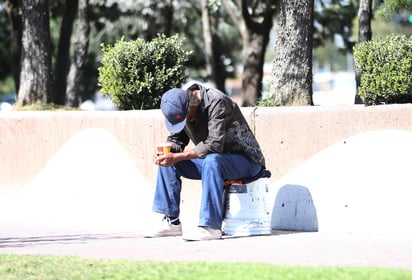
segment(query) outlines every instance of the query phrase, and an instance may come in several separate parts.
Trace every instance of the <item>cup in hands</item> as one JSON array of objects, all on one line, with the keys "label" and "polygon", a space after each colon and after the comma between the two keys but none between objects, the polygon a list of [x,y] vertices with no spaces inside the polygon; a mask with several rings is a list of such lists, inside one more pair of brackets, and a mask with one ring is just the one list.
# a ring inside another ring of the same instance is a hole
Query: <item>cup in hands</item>
[{"label": "cup in hands", "polygon": [[169,143],[160,143],[156,145],[156,155],[162,155],[167,154],[171,152],[171,144]]}]

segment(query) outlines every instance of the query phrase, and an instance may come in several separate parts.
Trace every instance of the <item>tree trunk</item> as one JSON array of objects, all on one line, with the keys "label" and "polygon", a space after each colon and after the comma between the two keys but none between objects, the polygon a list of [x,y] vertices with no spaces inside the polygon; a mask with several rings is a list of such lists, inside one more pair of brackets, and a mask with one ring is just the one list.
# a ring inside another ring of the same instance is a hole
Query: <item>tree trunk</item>
[{"label": "tree trunk", "polygon": [[66,0],[64,12],[60,32],[60,36],[59,40],[56,60],[55,73],[55,80],[54,103],[61,105],[65,104],[67,81],[66,83],[68,69],[69,69],[71,40],[73,25],[76,15],[78,8],[78,0]]},{"label": "tree trunk", "polygon": [[[358,43],[361,43],[366,42],[371,40],[372,36],[371,22],[372,16],[372,0],[360,0],[359,7],[358,15],[359,19]],[[356,85],[358,89],[360,85],[360,80],[361,74],[357,70],[355,74],[356,78]],[[355,98],[355,104],[362,104],[362,101],[357,91]]]},{"label": "tree trunk", "polygon": [[[243,44],[243,63],[242,92],[243,101],[242,106],[255,106],[256,101],[261,95],[264,59],[266,49],[269,39],[270,31],[273,25],[273,18],[275,10],[275,0],[257,0],[253,1],[241,0],[234,2],[230,0],[222,0],[223,5],[242,36]],[[240,9],[241,13],[238,12]]]},{"label": "tree trunk", "polygon": [[16,92],[20,91],[19,90],[20,76],[20,62],[22,42],[22,18],[20,13],[21,7],[21,2],[18,0],[6,0],[6,7],[8,15],[12,24],[12,35],[11,52],[13,64],[12,63],[12,68],[15,87]]},{"label": "tree trunk", "polygon": [[241,10],[246,25],[245,36],[243,39],[244,46],[243,47],[243,73],[242,82],[243,102],[242,106],[255,106],[257,100],[261,97],[264,60],[267,45],[269,41],[270,32],[273,26],[274,7],[275,1],[270,0],[252,1],[241,0],[242,5]]},{"label": "tree trunk", "polygon": [[165,0],[165,9],[164,13],[165,19],[165,34],[168,38],[169,37],[172,35],[173,23],[173,15],[174,13],[173,0]]},{"label": "tree trunk", "polygon": [[67,99],[66,104],[67,106],[76,107],[79,105],[80,101],[79,87],[83,69],[83,67],[86,57],[88,49],[90,29],[88,12],[89,0],[79,0],[79,16],[78,21],[79,29],[77,33],[78,35],[76,46],[71,67],[69,72],[67,90]]},{"label": "tree trunk", "polygon": [[312,99],[312,58],[313,28],[314,0],[303,1],[297,0],[282,0],[280,4],[280,10],[275,49],[275,56],[273,66],[270,94],[277,105],[309,105],[313,104]]},{"label": "tree trunk", "polygon": [[254,31],[248,29],[248,38],[244,44],[243,67],[242,86],[243,98],[243,102],[242,106],[255,106],[257,99],[261,97],[264,60],[265,53],[266,49],[269,39],[269,33],[264,34],[260,34]]},{"label": "tree trunk", "polygon": [[207,81],[213,85],[213,87],[216,87],[215,80],[216,80],[215,75],[215,63],[213,51],[213,39],[212,30],[210,22],[210,16],[209,9],[208,0],[201,0],[202,22],[203,37],[206,66],[207,77]]},{"label": "tree trunk", "polygon": [[372,0],[360,0],[359,6],[359,10],[358,14],[359,18],[359,34],[358,32],[359,38],[359,43],[370,41],[372,37],[371,21],[372,17]]},{"label": "tree trunk", "polygon": [[21,68],[20,81],[20,85],[18,97],[18,101],[21,105],[25,105],[40,102],[52,102],[52,96],[51,92],[52,86],[51,61],[51,47],[49,21],[49,0],[23,0],[22,5],[23,31],[22,38]]},{"label": "tree trunk", "polygon": [[222,51],[221,42],[219,36],[218,36],[215,31],[213,35],[213,51],[214,67],[214,71],[213,69],[214,75],[216,88],[222,91],[222,92],[226,92],[225,83],[227,76],[227,74],[223,60],[221,59]]}]

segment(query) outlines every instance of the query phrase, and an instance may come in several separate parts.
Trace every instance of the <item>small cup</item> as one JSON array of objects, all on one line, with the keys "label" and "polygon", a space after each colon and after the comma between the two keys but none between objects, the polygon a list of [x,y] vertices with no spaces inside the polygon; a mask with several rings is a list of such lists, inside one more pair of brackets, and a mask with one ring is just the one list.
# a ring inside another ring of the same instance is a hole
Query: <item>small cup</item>
[{"label": "small cup", "polygon": [[157,155],[162,155],[167,154],[171,152],[171,144],[169,143],[160,143],[156,145],[156,149]]}]

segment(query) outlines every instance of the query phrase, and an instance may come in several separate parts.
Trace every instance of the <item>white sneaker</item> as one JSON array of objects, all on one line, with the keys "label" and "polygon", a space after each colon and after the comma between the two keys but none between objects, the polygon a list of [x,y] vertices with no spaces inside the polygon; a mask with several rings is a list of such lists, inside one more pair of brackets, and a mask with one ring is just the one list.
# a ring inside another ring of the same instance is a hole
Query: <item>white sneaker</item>
[{"label": "white sneaker", "polygon": [[222,234],[221,230],[208,227],[198,227],[194,230],[184,234],[182,237],[184,240],[191,241],[215,240],[222,238]]},{"label": "white sneaker", "polygon": [[172,224],[172,222],[169,217],[165,216],[164,216],[160,224],[158,223],[153,227],[147,231],[143,233],[143,236],[146,237],[151,238],[160,237],[177,236],[181,236],[182,234],[182,227],[181,223],[177,225]]}]

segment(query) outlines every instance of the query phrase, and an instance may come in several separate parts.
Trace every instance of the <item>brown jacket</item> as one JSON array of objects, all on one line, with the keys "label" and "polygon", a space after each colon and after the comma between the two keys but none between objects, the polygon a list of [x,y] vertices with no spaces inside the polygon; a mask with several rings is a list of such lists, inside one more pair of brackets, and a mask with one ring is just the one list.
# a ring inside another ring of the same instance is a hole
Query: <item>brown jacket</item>
[{"label": "brown jacket", "polygon": [[207,89],[200,85],[194,84],[187,91],[200,89],[201,93],[201,104],[198,110],[198,114],[194,122],[187,122],[184,130],[178,133],[170,135],[167,140],[173,143],[172,151],[177,152],[183,151],[188,144],[190,139],[195,144],[194,151],[200,158],[204,158],[207,154],[214,153],[235,153],[244,155],[248,159],[265,167],[265,159],[258,143],[248,124],[236,103],[231,100],[227,95],[216,89]]}]

